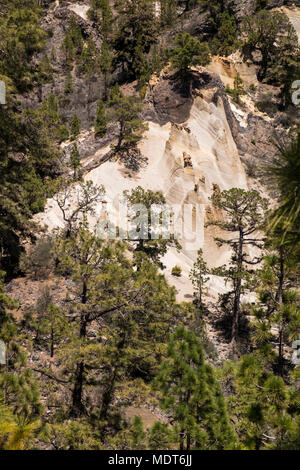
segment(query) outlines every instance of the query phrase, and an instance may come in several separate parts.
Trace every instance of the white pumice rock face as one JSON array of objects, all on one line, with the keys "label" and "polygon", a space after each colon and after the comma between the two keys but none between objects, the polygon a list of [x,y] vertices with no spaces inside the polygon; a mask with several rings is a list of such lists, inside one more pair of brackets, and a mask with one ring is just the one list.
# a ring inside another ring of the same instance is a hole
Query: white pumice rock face
[{"label": "white pumice rock face", "polygon": [[78,3],[74,3],[70,5],[69,4],[68,9],[72,11],[82,18],[82,19],[87,20],[88,18],[87,13],[89,9],[89,5],[86,5]]},{"label": "white pumice rock face", "polygon": [[[216,229],[203,229],[209,213],[212,218],[215,211],[208,200],[216,188],[220,191],[234,187],[248,188],[247,177],[228,123],[222,99],[218,98],[216,103],[212,100],[214,93],[210,90],[204,90],[201,97],[196,97],[188,120],[183,124],[168,123],[162,126],[156,123],[148,122],[149,128],[140,144],[140,150],[145,162],[138,172],[129,171],[118,161],[108,161],[88,173],[84,178],[105,187],[107,199],[113,201],[113,209],[117,211],[119,199],[125,190],[130,190],[138,186],[156,191],[162,191],[168,204],[179,206],[183,209],[185,205],[199,207],[199,211],[195,211],[185,225],[185,238],[180,241],[182,249],[179,253],[175,248],[171,248],[163,261],[166,267],[166,275],[170,282],[178,288],[180,300],[190,300],[192,293],[192,287],[189,277],[190,270],[196,258],[198,249],[203,247],[207,261],[211,267],[220,266],[228,260],[229,254],[226,248],[218,248],[212,238],[217,235]],[[62,217],[56,202],[49,199],[45,212],[39,215],[39,220],[51,230],[62,225]],[[218,278],[212,278],[210,288],[212,296],[224,290],[224,284]],[[171,269],[178,264],[183,268],[182,277],[177,280],[171,275]],[[97,157],[103,156],[110,150],[109,145],[97,152]],[[185,157],[192,165],[185,167]],[[198,223],[198,233],[194,234]]]}]

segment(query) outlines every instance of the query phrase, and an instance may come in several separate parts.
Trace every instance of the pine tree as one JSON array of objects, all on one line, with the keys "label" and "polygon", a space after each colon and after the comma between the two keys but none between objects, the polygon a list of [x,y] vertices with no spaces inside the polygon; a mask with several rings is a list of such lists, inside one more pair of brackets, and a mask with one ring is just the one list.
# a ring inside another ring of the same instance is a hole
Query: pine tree
[{"label": "pine tree", "polygon": [[[0,241],[1,247],[0,268],[6,271],[8,276],[12,275],[18,264],[24,248],[24,239],[32,235],[34,226],[32,219],[34,214],[43,210],[52,181],[57,175],[59,165],[60,151],[57,146],[56,138],[57,130],[61,123],[59,114],[56,109],[52,109],[48,100],[44,100],[42,106],[33,110],[29,108],[21,109],[15,97],[9,95],[12,84],[16,93],[22,94],[23,84],[15,82],[12,74],[7,89],[8,93],[7,106],[0,106],[0,154],[1,170],[0,174],[1,186],[0,209]],[[22,65],[18,72],[20,81],[33,81],[31,73],[36,69],[33,65],[30,73],[25,72]],[[16,35],[20,34],[18,26],[12,21],[11,25],[15,30]],[[23,157],[19,159],[11,158],[12,151],[14,155],[21,153]],[[28,10],[26,10],[24,21],[28,20]],[[10,55],[13,49],[4,54]],[[21,74],[26,73],[26,78]]]},{"label": "pine tree", "polygon": [[290,345],[296,339],[300,326],[300,312],[297,303],[296,282],[295,282],[297,267],[294,256],[293,247],[286,242],[282,242],[281,238],[282,232],[278,230],[268,238],[266,245],[267,251],[262,268],[257,272],[258,292],[258,303],[253,307],[252,312],[256,319],[255,326],[254,337],[257,346],[259,346],[264,354],[272,360],[273,351],[271,349],[272,332],[275,327],[277,332],[276,339],[278,346],[278,357],[275,362],[276,369],[277,373],[283,377],[285,372],[284,345]]},{"label": "pine tree", "polygon": [[118,14],[114,47],[117,52],[116,61],[121,64],[131,78],[140,78],[139,73],[139,69],[135,69],[134,66],[137,48],[139,45],[139,55],[149,54],[151,45],[155,42],[157,35],[157,23],[154,12],[154,2],[151,0],[119,0],[115,3]]},{"label": "pine tree", "polygon": [[109,44],[107,40],[105,38],[102,43],[100,59],[100,67],[104,77],[104,100],[106,101],[108,98],[108,87],[111,71],[112,73],[113,53]]},{"label": "pine tree", "polygon": [[68,71],[66,76],[65,83],[64,92],[65,94],[69,94],[73,92],[74,88],[73,87],[73,82],[72,75],[70,71]]},{"label": "pine tree", "polygon": [[75,114],[72,119],[71,124],[71,132],[72,140],[75,140],[78,136],[80,133],[80,122],[78,116]]},{"label": "pine tree", "polygon": [[205,285],[209,279],[207,276],[209,272],[207,264],[204,260],[203,255],[203,251],[201,248],[198,252],[198,256],[196,261],[194,264],[190,274],[190,278],[192,281],[193,286],[195,290],[194,291],[195,298],[200,307],[203,305],[203,296],[205,293]]},{"label": "pine tree", "polygon": [[165,51],[161,48],[160,48],[156,45],[154,45],[151,50],[151,71],[152,73],[156,73],[158,74],[162,69],[166,60],[165,55]]},{"label": "pine tree", "polygon": [[53,79],[53,71],[50,60],[49,59],[47,55],[46,53],[39,64],[39,82],[42,83],[48,83],[52,81]]},{"label": "pine tree", "polygon": [[203,257],[203,251],[201,248],[198,252],[198,256],[196,261],[190,273],[190,278],[192,282],[194,290],[194,302],[196,310],[196,321],[195,330],[200,334],[203,341],[207,339],[205,329],[205,317],[204,319],[205,309],[204,296],[207,290],[206,285],[209,280],[208,273],[209,275],[209,270],[205,261]]},{"label": "pine tree", "polygon": [[114,148],[116,152],[125,151],[136,148],[137,143],[142,139],[142,132],[146,130],[147,126],[139,119],[139,115],[142,109],[140,100],[133,96],[126,97],[120,89],[118,85],[115,85],[111,90],[108,106],[108,117],[110,121],[118,122],[119,127],[118,140],[116,145]]},{"label": "pine tree", "polygon": [[68,28],[65,33],[64,39],[61,45],[61,49],[62,49],[65,55],[66,64],[69,66],[73,63],[77,56],[80,56],[84,43],[82,33],[80,26],[76,23],[76,19],[73,15],[70,20]]},{"label": "pine tree", "polygon": [[[150,429],[147,436],[148,445],[151,450],[163,450],[171,448],[174,443],[174,437],[171,429],[170,429],[164,424],[160,422],[156,422]],[[176,438],[175,441],[176,443]]]},{"label": "pine tree", "polygon": [[175,0],[162,0],[160,1],[161,7],[161,13],[160,17],[161,25],[164,27],[168,27],[172,26],[175,22],[177,18],[178,15],[177,10],[177,1]]},{"label": "pine tree", "polygon": [[239,44],[237,37],[238,33],[237,23],[234,16],[231,12],[226,9],[226,10],[216,16],[216,22],[214,25],[215,29],[215,33],[210,43],[210,47],[213,54],[227,56],[233,53],[237,48]]},{"label": "pine tree", "polygon": [[150,78],[151,73],[150,69],[150,65],[148,61],[147,55],[144,53],[143,48],[141,41],[138,41],[134,51],[134,56],[133,63],[132,65],[136,75],[139,78],[138,83],[138,88],[140,89],[144,87],[146,85]]},{"label": "pine tree", "polygon": [[41,294],[34,306],[27,311],[26,316],[26,325],[33,331],[35,331],[35,343],[40,344],[49,344],[49,349],[50,357],[54,357],[55,350],[55,346],[58,346],[60,342],[66,338],[67,334],[67,321],[63,311],[53,302],[53,298],[51,294],[48,285],[41,292]]},{"label": "pine tree", "polygon": [[[161,259],[167,252],[170,247],[174,246],[179,249],[180,245],[175,238],[174,233],[163,234],[166,227],[160,227],[159,222],[157,226],[152,219],[151,211],[156,207],[156,210],[158,210],[157,217],[160,221],[166,214],[167,219],[173,216],[168,213],[168,209],[164,206],[166,202],[165,198],[161,192],[156,192],[149,190],[145,190],[140,186],[139,186],[131,191],[124,191],[124,195],[129,204],[129,216],[133,223],[137,215],[134,206],[142,205],[145,209],[145,214],[140,214],[139,218],[138,229],[140,230],[141,238],[137,240],[132,239],[131,241],[135,247],[136,254],[140,252],[144,253],[156,264],[162,268],[164,267],[161,261]],[[131,215],[130,211],[133,207],[133,214]]]},{"label": "pine tree", "polygon": [[67,126],[65,125],[61,125],[57,132],[57,134],[58,142],[61,143],[67,140],[68,140],[69,136],[69,130]]},{"label": "pine tree", "polygon": [[223,367],[227,386],[232,390],[228,402],[229,413],[244,448],[250,450],[273,449],[283,449],[295,440],[295,432],[297,428],[297,412],[292,408],[298,406],[292,397],[297,393],[295,389],[289,395],[287,387],[282,378],[274,375],[268,366],[265,358],[255,352],[242,357],[238,364],[228,363]]},{"label": "pine tree", "polygon": [[106,110],[104,103],[101,99],[98,104],[96,116],[95,125],[95,136],[99,138],[100,138],[104,137],[107,131],[107,127]]},{"label": "pine tree", "polygon": [[53,241],[50,236],[44,236],[40,238],[28,248],[27,254],[23,256],[21,260],[20,267],[23,271],[23,272],[30,273],[31,277],[36,280],[47,279],[53,269],[53,253],[52,255]]},{"label": "pine tree", "polygon": [[[128,393],[128,383],[136,394],[145,387],[147,391],[147,383],[154,378],[165,350],[165,343],[171,332],[172,326],[177,322],[181,323],[186,314],[185,309],[176,304],[174,288],[170,287],[165,280],[159,273],[157,267],[144,256],[139,265],[139,269],[135,271],[133,266],[123,269],[114,270],[119,281],[112,280],[117,292],[120,291],[120,285],[124,286],[118,296],[118,303],[127,299],[127,307],[117,308],[108,321],[106,331],[107,337],[104,360],[106,365],[103,369],[102,382],[103,390],[101,401],[99,418],[104,424],[110,417],[112,405],[116,397]],[[146,382],[143,386],[139,379],[132,382],[132,378],[140,376],[140,370]],[[140,292],[140,296],[136,297],[136,292]]]},{"label": "pine tree", "polygon": [[[297,135],[293,135],[290,142],[284,145],[279,145],[277,155],[274,156],[273,161],[266,169],[268,174],[271,178],[271,182],[273,182],[277,185],[279,192],[279,207],[273,213],[271,221],[271,229],[278,227],[282,227],[282,239],[290,242],[294,247],[299,246],[300,236],[300,175],[299,171],[300,165],[300,131],[295,134]],[[298,250],[295,255],[299,257]]]},{"label": "pine tree", "polygon": [[79,58],[78,70],[82,74],[86,75],[90,77],[96,75],[99,70],[99,58],[95,44],[92,38],[89,38],[86,45],[83,46],[81,54]]},{"label": "pine tree", "polygon": [[15,307],[17,304],[5,295],[1,279],[0,286],[0,336],[5,343],[6,347],[6,365],[0,365],[0,436],[1,434],[1,421],[5,420],[8,424],[5,434],[4,448],[8,450],[21,450],[25,448],[28,442],[34,435],[37,429],[40,425],[40,419],[43,409],[40,399],[38,384],[35,379],[32,371],[27,364],[27,355],[24,348],[24,338],[11,314],[7,313],[6,309]]},{"label": "pine tree", "polygon": [[81,167],[80,156],[80,154],[76,143],[75,143],[72,148],[70,156],[70,160],[71,166],[73,170],[73,179],[76,180],[78,179],[78,173]]},{"label": "pine tree", "polygon": [[42,51],[47,38],[47,34],[42,28],[40,24],[41,16],[41,10],[35,1],[26,2],[6,1],[1,4],[3,14],[0,21],[1,34],[0,43],[0,74],[9,78],[11,82],[21,93],[32,88],[35,77],[38,76],[39,68],[38,64],[33,65],[32,60],[33,55]]},{"label": "pine tree", "polygon": [[184,8],[184,12],[187,12],[193,9],[199,2],[199,0],[177,0],[177,4],[182,7]]},{"label": "pine tree", "polygon": [[[84,401],[84,394],[90,381],[96,378],[100,369],[101,376],[98,411],[102,429],[101,434],[106,435],[112,405],[115,399],[116,393],[120,388],[125,387],[122,393],[126,393],[126,385],[141,369],[148,380],[154,377],[166,338],[174,321],[179,321],[185,314],[185,309],[176,304],[174,288],[170,288],[155,266],[146,259],[141,262],[139,270],[135,270],[124,254],[125,247],[119,243],[107,243],[89,230],[87,224],[83,223],[67,240],[64,236],[59,242],[56,251],[59,261],[59,269],[61,273],[68,273],[74,283],[74,291],[79,297],[72,305],[72,315],[74,334],[66,344],[60,354],[65,358],[66,373],[73,384],[70,412],[71,416],[78,417],[84,415],[87,406]],[[89,329],[97,323],[100,328],[95,339],[89,336]],[[103,334],[106,339],[103,343]]]},{"label": "pine tree", "polygon": [[114,436],[110,435],[105,437],[105,441],[108,448],[112,450],[116,450],[120,449],[125,450],[147,450],[147,446],[146,433],[144,430],[144,424],[139,416],[135,416],[132,421],[130,425],[118,432]]},{"label": "pine tree", "polygon": [[43,117],[48,117],[52,122],[52,124],[54,124],[60,120],[57,98],[53,92],[51,92],[46,100],[42,102],[42,107],[41,111],[43,112]]},{"label": "pine tree", "polygon": [[101,12],[101,30],[102,34],[105,38],[109,38],[111,34],[113,29],[113,25],[114,17],[111,8],[109,0],[99,0],[99,4]]},{"label": "pine tree", "polygon": [[[73,358],[74,362],[71,366],[73,386],[71,407],[70,408],[70,415],[74,417],[78,417],[84,414],[85,409],[83,401],[83,391],[86,380],[86,367],[90,360],[92,351],[88,348],[87,337],[87,329],[89,324],[104,315],[107,309],[109,312],[109,300],[107,296],[107,289],[102,291],[100,285],[105,283],[106,275],[103,280],[100,272],[104,273],[107,266],[114,260],[115,256],[111,248],[105,245],[101,240],[88,230],[88,226],[85,223],[80,226],[76,232],[72,232],[68,238],[63,238],[58,241],[57,252],[59,263],[59,268],[62,273],[68,271],[80,294],[80,299],[78,303],[74,305],[75,318],[77,321],[77,337],[66,346],[66,355]],[[98,298],[100,309],[96,308],[96,303],[95,294],[100,288]],[[96,344],[96,351],[93,353],[99,355],[99,349]],[[96,285],[97,277],[100,282]]]},{"label": "pine tree", "polygon": [[73,15],[70,20],[69,27],[68,31],[73,42],[77,54],[80,54],[82,49],[83,43],[83,39],[82,32],[80,26],[76,23],[76,19]]},{"label": "pine tree", "polygon": [[212,54],[224,55],[225,56],[229,55],[236,50],[239,45],[238,38],[238,31],[237,22],[231,5],[225,5],[223,0],[199,0],[199,2],[209,13],[209,19],[208,19],[211,30],[211,34],[212,38],[209,42],[209,44]]},{"label": "pine tree", "polygon": [[262,241],[255,234],[262,228],[264,221],[264,212],[266,208],[266,201],[259,195],[257,191],[247,191],[236,188],[230,190],[221,192],[215,192],[211,198],[212,203],[215,207],[223,212],[224,216],[223,220],[210,221],[206,226],[215,226],[232,235],[231,238],[214,238],[219,246],[228,245],[232,251],[231,265],[229,267],[223,266],[212,271],[211,273],[224,277],[232,282],[233,289],[232,293],[233,297],[232,313],[231,342],[233,346],[237,339],[239,334],[239,326],[241,310],[241,295],[245,291],[247,282],[250,281],[250,274],[247,266],[253,266],[259,262],[261,258],[251,259],[250,260],[245,247],[252,246],[262,248]]},{"label": "pine tree", "polygon": [[66,64],[70,66],[73,62],[75,58],[75,48],[72,39],[68,33],[66,33],[65,37],[61,45],[61,48],[65,55],[65,60]]},{"label": "pine tree", "polygon": [[191,66],[202,65],[204,66],[210,64],[210,54],[209,49],[206,43],[201,43],[195,38],[188,33],[179,33],[176,37],[174,45],[174,49],[171,50],[169,54],[171,59],[172,67],[178,69],[178,74],[183,77],[187,77],[188,75],[189,69]]},{"label": "pine tree", "polygon": [[109,0],[91,0],[91,7],[88,11],[88,16],[93,22],[99,23],[101,30],[102,35],[107,39],[110,34],[112,30],[113,16],[110,5]]},{"label": "pine tree", "polygon": [[237,104],[241,104],[241,102],[240,97],[245,94],[246,94],[243,84],[243,81],[239,74],[237,74],[234,80],[234,85],[233,89],[227,86],[226,88],[226,92],[230,94],[233,98],[233,99]]},{"label": "pine tree", "polygon": [[195,335],[182,327],[177,329],[172,337],[168,346],[167,359],[162,365],[159,373],[155,381],[155,388],[159,390],[162,396],[161,405],[162,409],[170,415],[172,422],[172,428],[175,435],[176,443],[180,450],[203,449],[224,449],[233,447],[235,440],[234,434],[229,424],[225,402],[220,386],[216,380],[212,367],[205,363],[203,350]]},{"label": "pine tree", "polygon": [[55,451],[64,450],[77,450],[81,451],[92,450],[94,451],[105,450],[101,441],[99,430],[94,427],[88,419],[81,418],[80,420],[64,420],[66,421],[57,420],[48,424],[47,433],[43,440],[45,442],[49,445],[50,444]]},{"label": "pine tree", "polygon": [[299,47],[297,35],[293,26],[286,15],[280,12],[272,12],[265,10],[261,10],[256,15],[246,17],[243,22],[242,30],[246,37],[243,48],[245,56],[253,59],[253,53],[259,51],[261,59],[256,62],[259,66],[258,79],[262,82],[269,74],[270,79],[274,73],[278,72],[278,64],[282,63],[283,68],[286,67],[286,60],[296,58],[299,54]]},{"label": "pine tree", "polygon": [[[64,224],[64,226],[60,235],[66,239],[70,237],[71,233],[75,233],[79,228],[81,223],[90,215],[95,216],[97,205],[99,205],[101,202],[105,193],[104,187],[95,185],[90,181],[80,183],[75,190],[70,184],[70,180],[59,180],[57,187],[57,192],[54,197],[60,210]],[[74,204],[74,197],[76,197],[76,201]]]}]

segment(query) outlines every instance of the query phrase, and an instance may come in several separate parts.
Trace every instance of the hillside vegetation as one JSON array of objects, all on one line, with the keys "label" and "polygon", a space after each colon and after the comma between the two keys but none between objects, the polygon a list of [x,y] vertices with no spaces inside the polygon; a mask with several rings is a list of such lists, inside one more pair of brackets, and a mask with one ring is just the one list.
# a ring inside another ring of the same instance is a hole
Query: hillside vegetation
[{"label": "hillside vegetation", "polygon": [[[0,79],[6,86],[6,100],[0,107],[0,450],[300,450],[300,358],[297,349],[300,337],[299,271],[300,249],[300,48],[299,41],[300,1],[255,0],[86,0],[78,1],[24,0],[0,0]],[[151,225],[151,209],[155,204],[158,223],[165,217],[166,206],[193,207],[186,233],[178,239],[174,230],[165,238]],[[100,224],[107,230],[107,211],[115,212],[118,198],[127,201],[131,223],[139,215],[138,233],[147,234],[142,240],[134,232],[122,237],[122,222],[110,228],[118,236],[100,236]],[[191,242],[195,226],[199,226],[203,237]]]}]

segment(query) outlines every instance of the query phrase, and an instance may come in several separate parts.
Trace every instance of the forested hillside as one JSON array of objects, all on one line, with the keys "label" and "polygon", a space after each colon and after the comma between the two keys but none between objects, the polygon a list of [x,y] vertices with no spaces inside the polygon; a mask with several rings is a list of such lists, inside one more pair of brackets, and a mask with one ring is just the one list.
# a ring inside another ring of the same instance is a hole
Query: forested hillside
[{"label": "forested hillside", "polygon": [[[0,0],[0,450],[300,450],[300,305],[299,301],[300,219],[300,1],[278,0]],[[159,230],[166,219],[171,222],[166,233]],[[126,204],[125,218],[118,212]]]}]

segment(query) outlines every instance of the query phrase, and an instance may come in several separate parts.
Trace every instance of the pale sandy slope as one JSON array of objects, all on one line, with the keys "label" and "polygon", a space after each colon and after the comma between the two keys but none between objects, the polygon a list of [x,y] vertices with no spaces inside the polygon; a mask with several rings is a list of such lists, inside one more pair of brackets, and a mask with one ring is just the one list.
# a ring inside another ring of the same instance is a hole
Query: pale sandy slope
[{"label": "pale sandy slope", "polygon": [[[178,288],[180,300],[189,299],[192,293],[192,287],[189,278],[189,272],[196,257],[197,250],[201,247],[204,249],[206,258],[210,266],[218,266],[228,261],[228,253],[226,249],[219,249],[213,241],[216,231],[206,229],[203,241],[201,237],[204,224],[204,216],[215,217],[209,201],[214,187],[221,190],[233,187],[247,188],[247,180],[226,116],[221,97],[216,104],[212,101],[214,90],[203,91],[202,97],[197,97],[191,110],[190,117],[183,126],[169,123],[163,126],[151,122],[140,147],[142,154],[148,161],[137,173],[130,172],[119,162],[107,162],[88,173],[86,179],[105,186],[107,198],[113,201],[116,209],[118,201],[124,190],[131,189],[139,185],[146,189],[161,190],[166,197],[168,204],[183,206],[189,204],[199,208],[199,212],[193,215],[192,219],[188,221],[185,239],[180,240],[183,247],[181,253],[171,248],[164,260],[166,267],[166,277]],[[55,201],[49,200],[45,212],[38,218],[51,229],[62,225],[61,215]],[[224,284],[218,279],[212,278],[208,292],[213,296],[224,289]],[[183,276],[178,280],[170,275],[172,268],[178,264],[183,268]],[[184,168],[183,152],[191,157],[193,168]],[[199,223],[197,235],[195,231],[196,217]],[[100,154],[105,154],[110,148],[100,150]],[[194,191],[197,184],[199,191]]]},{"label": "pale sandy slope", "polygon": [[68,8],[79,16],[85,20],[88,20],[87,13],[90,7],[89,5],[85,5],[80,3],[72,2],[72,4],[68,5]]},{"label": "pale sandy slope", "polygon": [[300,42],[300,8],[298,7],[282,7],[280,10],[282,11],[288,16],[296,31]]}]

